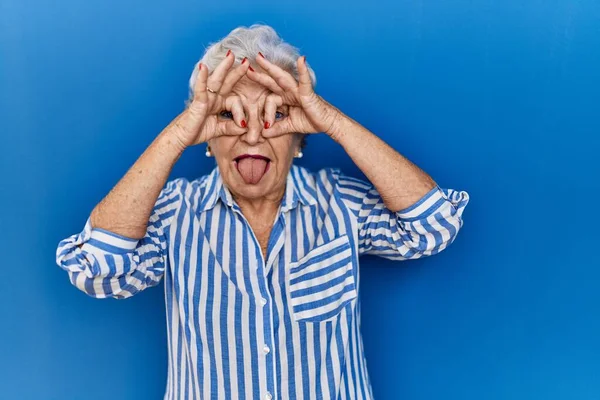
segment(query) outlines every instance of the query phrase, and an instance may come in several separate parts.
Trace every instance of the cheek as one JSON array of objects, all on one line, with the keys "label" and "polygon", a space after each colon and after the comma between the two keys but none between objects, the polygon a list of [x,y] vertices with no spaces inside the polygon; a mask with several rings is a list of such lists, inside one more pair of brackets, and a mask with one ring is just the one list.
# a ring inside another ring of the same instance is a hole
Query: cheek
[{"label": "cheek", "polygon": [[293,157],[295,149],[295,146],[298,146],[298,140],[295,135],[284,135],[279,137],[270,139],[272,147],[278,162],[283,165],[286,165],[290,163]]},{"label": "cheek", "polygon": [[219,165],[223,166],[229,162],[231,158],[232,150],[235,144],[236,138],[232,136],[220,136],[220,137],[209,140],[208,144],[211,148],[211,151]]}]

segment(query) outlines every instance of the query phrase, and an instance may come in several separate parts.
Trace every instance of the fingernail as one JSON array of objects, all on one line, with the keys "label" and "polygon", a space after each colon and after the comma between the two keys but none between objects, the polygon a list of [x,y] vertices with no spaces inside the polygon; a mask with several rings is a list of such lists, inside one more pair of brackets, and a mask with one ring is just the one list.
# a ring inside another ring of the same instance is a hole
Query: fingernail
[{"label": "fingernail", "polygon": [[253,72],[255,72],[255,70],[250,66],[249,65],[249,70]]},{"label": "fingernail", "polygon": [[259,53],[258,53],[262,58],[266,58],[265,57],[259,50]]},{"label": "fingernail", "polygon": [[202,68],[202,63],[199,63],[198,68],[200,71]]},{"label": "fingernail", "polygon": [[306,56],[303,56],[303,62],[306,63]]},{"label": "fingernail", "polygon": [[243,64],[247,61],[247,57],[244,57],[241,63],[242,64]]},{"label": "fingernail", "polygon": [[264,124],[264,128],[267,129],[271,128],[270,127],[270,124],[267,120]]},{"label": "fingernail", "polygon": [[243,120],[241,121],[241,125],[244,129],[247,125],[247,124],[245,120]]},{"label": "fingernail", "polygon": [[226,55],[227,58],[231,53],[231,50],[228,50],[227,54]]}]

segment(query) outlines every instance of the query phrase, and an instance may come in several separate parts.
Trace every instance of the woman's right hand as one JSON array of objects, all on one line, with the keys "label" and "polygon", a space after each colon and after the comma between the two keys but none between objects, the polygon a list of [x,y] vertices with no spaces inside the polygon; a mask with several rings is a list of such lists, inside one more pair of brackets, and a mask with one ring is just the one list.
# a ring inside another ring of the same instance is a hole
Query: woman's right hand
[{"label": "woman's right hand", "polygon": [[[207,142],[209,139],[223,135],[238,135],[245,132],[246,122],[242,103],[239,97],[231,94],[233,87],[246,73],[250,64],[245,58],[240,65],[232,68],[236,57],[229,51],[227,55],[209,76],[207,66],[199,63],[197,77],[195,84],[193,99],[186,110],[174,121],[171,132],[183,148]],[[231,113],[233,119],[220,115],[223,113]],[[217,93],[208,92],[207,87]]]}]

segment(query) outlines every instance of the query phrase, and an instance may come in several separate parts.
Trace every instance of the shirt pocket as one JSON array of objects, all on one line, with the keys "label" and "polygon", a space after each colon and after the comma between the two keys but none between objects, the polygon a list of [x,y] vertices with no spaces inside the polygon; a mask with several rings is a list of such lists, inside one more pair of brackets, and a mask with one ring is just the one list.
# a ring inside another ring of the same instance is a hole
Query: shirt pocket
[{"label": "shirt pocket", "polygon": [[347,304],[357,297],[353,268],[353,253],[348,236],[344,235],[316,247],[298,260],[290,264],[288,281],[290,301],[292,308],[292,315],[296,321],[317,322],[331,319],[337,316]]}]

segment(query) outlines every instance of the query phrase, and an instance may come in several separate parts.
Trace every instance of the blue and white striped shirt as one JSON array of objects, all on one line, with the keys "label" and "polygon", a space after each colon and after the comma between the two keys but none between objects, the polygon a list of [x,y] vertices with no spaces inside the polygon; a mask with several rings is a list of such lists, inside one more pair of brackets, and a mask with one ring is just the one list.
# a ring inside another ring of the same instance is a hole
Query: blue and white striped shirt
[{"label": "blue and white striped shirt", "polygon": [[181,178],[168,181],[156,201],[145,237],[135,240],[91,226],[89,217],[82,232],[60,242],[57,251],[57,264],[68,272],[71,283],[92,297],[125,299],[165,279],[169,363],[165,399],[373,399],[363,348],[360,326],[359,283],[359,254],[373,254],[396,260],[413,259],[437,253],[453,241],[462,225],[461,215],[469,199],[467,193],[436,187],[410,208],[397,212],[388,210],[372,184],[343,175],[338,169],[325,169],[313,174],[303,167],[292,166],[287,178],[286,188],[268,243],[268,257],[264,260],[258,241],[215,167],[210,174],[191,181]]}]

